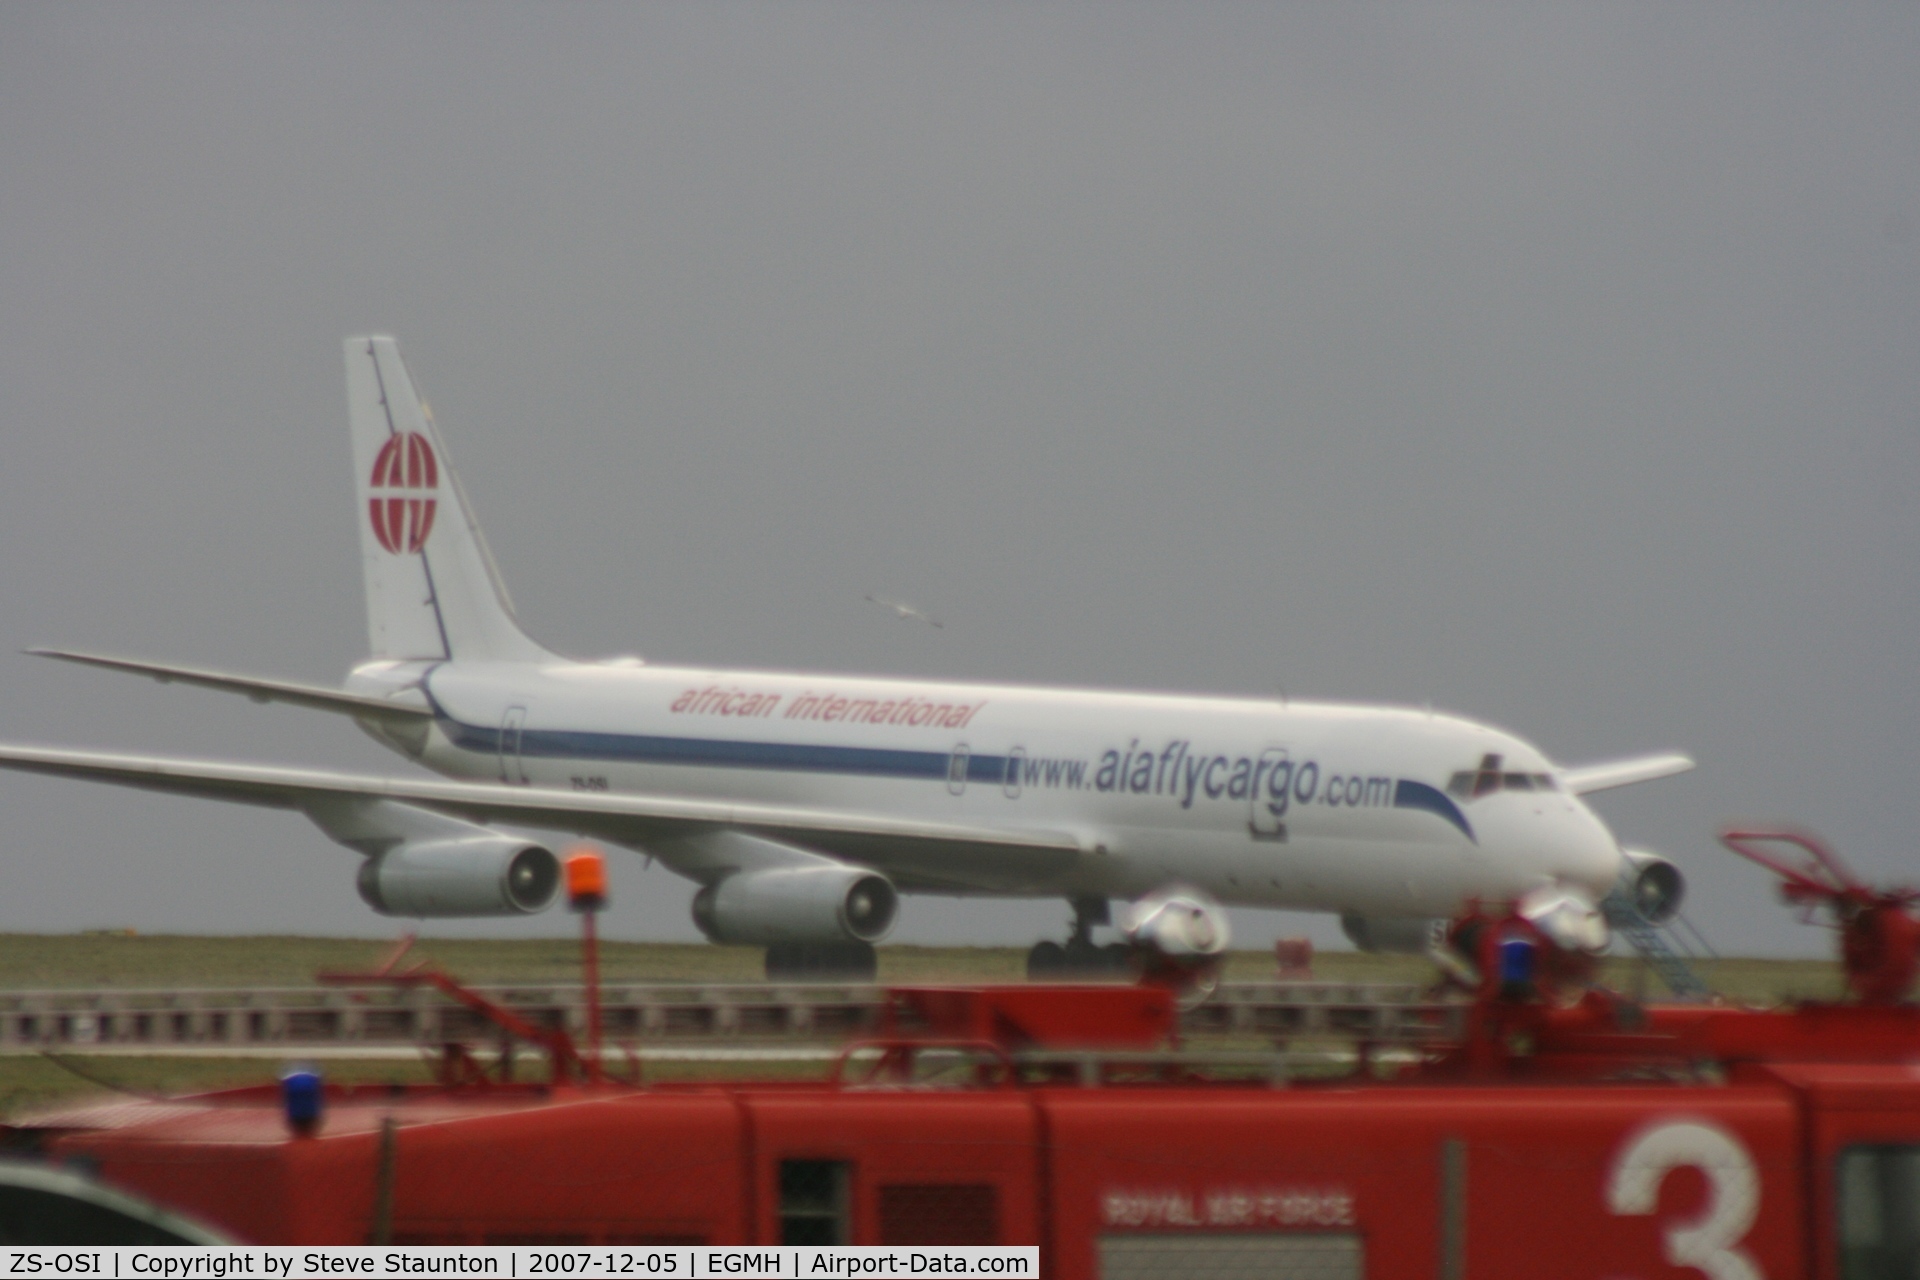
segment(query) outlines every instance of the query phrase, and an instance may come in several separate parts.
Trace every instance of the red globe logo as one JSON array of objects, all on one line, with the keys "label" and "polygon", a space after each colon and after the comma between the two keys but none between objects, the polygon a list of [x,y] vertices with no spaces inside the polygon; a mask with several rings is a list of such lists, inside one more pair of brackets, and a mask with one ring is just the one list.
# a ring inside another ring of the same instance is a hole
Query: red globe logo
[{"label": "red globe logo", "polygon": [[430,535],[437,506],[437,462],[430,442],[420,433],[408,432],[393,435],[378,451],[369,481],[373,491],[369,504],[372,527],[379,544],[390,554],[419,554]]}]

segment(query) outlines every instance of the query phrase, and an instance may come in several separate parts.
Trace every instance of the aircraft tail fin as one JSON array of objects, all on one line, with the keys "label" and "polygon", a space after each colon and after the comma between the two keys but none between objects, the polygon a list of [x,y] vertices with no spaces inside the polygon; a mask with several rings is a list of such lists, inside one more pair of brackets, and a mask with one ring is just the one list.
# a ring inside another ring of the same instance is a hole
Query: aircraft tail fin
[{"label": "aircraft tail fin", "polygon": [[388,658],[541,661],[555,658],[521,631],[501,578],[426,405],[416,391],[392,337],[362,335],[345,340],[350,423],[356,475],[357,509],[372,655]]}]

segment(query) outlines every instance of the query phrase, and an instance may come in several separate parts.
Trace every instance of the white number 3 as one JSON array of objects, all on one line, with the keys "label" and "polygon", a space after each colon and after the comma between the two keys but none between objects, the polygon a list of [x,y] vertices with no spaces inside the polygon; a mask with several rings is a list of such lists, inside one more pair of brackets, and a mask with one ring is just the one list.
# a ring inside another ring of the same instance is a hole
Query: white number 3
[{"label": "white number 3", "polygon": [[1694,1220],[1668,1225],[1665,1234],[1665,1257],[1671,1265],[1693,1267],[1712,1280],[1765,1280],[1762,1270],[1739,1244],[1754,1223],[1759,1208],[1760,1180],[1751,1154],[1734,1134],[1706,1119],[1667,1120],[1640,1131],[1623,1146],[1612,1165],[1607,1190],[1608,1208],[1616,1215],[1645,1215],[1655,1212],[1660,1184],[1675,1167],[1697,1167],[1708,1181],[1706,1206]]}]

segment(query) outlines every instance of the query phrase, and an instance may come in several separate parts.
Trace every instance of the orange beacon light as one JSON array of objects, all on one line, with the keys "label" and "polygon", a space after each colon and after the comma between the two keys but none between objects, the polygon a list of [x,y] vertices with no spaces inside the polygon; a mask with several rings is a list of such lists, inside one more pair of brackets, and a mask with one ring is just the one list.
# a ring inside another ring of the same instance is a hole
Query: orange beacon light
[{"label": "orange beacon light", "polygon": [[565,876],[570,908],[578,912],[589,912],[604,909],[607,899],[607,884],[605,858],[598,851],[583,848],[568,855],[565,860]]}]

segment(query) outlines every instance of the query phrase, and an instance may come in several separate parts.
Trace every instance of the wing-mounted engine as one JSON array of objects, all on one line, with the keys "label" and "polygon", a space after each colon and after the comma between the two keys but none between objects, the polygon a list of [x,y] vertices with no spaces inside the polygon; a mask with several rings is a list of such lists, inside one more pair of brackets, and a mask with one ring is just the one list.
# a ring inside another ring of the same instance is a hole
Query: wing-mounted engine
[{"label": "wing-mounted engine", "polygon": [[404,843],[365,860],[356,879],[360,896],[380,914],[415,917],[471,917],[528,914],[545,909],[555,899],[560,873],[557,857],[545,847],[497,834],[488,834],[462,839]]},{"label": "wing-mounted engine", "polygon": [[1676,916],[1684,900],[1685,880],[1678,867],[1662,856],[1647,850],[1624,849],[1620,891],[1637,916],[1648,924],[1658,926],[1666,924]]},{"label": "wing-mounted engine", "polygon": [[762,945],[801,943],[877,942],[889,932],[897,912],[897,892],[886,878],[864,868],[830,863],[738,871],[702,888],[693,899],[692,912],[695,923],[710,940],[723,943]]},{"label": "wing-mounted engine", "polygon": [[331,839],[366,856],[356,880],[361,898],[381,914],[417,917],[478,917],[528,914],[545,909],[555,899],[561,874],[558,860],[550,850],[532,841],[400,802],[343,797],[311,800],[304,811]]},{"label": "wing-mounted engine", "polygon": [[711,829],[686,836],[649,842],[648,849],[675,870],[704,884],[691,903],[694,922],[710,940],[723,943],[785,947],[851,947],[859,950],[870,966],[871,946],[889,932],[897,915],[898,893],[887,877],[867,868],[772,839],[735,830]]}]

